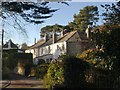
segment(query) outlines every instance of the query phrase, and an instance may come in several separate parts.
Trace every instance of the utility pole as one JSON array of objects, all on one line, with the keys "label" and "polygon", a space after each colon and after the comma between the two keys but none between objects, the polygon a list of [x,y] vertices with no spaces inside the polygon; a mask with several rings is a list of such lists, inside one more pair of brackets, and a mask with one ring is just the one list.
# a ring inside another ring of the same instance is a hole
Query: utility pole
[{"label": "utility pole", "polygon": [[[4,25],[3,18],[2,18],[1,27],[2,25],[1,33],[1,37],[0,35],[1,41],[1,49],[0,52],[1,50],[0,54],[1,52],[0,57],[0,80],[2,80],[2,66],[3,54],[3,45],[4,33]],[[0,3],[0,16],[2,17],[2,13],[3,9],[2,7],[2,3]]]},{"label": "utility pole", "polygon": [[2,59],[3,50],[3,43],[4,35],[4,31],[3,27],[4,29],[4,25],[3,23],[2,32],[2,36],[1,47],[1,61],[3,58]]}]

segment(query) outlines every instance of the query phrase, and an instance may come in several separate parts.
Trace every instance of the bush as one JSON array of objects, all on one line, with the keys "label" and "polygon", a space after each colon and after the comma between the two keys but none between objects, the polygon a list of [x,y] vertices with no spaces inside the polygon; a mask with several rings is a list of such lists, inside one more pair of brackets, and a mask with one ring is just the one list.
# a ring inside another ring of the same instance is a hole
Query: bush
[{"label": "bush", "polygon": [[10,69],[4,66],[2,68],[2,78],[3,80],[7,80],[10,79],[10,75],[11,71]]},{"label": "bush", "polygon": [[[10,69],[11,70],[13,70],[17,64],[17,62],[14,58],[14,53],[8,53],[4,52],[3,55],[2,65]],[[14,63],[13,64],[13,62],[14,62]]]},{"label": "bush", "polygon": [[38,61],[38,65],[45,64],[45,60],[43,59],[39,59]]},{"label": "bush", "polygon": [[43,79],[47,72],[48,68],[48,64],[41,64],[37,66],[36,73],[36,78],[39,79]]},{"label": "bush", "polygon": [[64,70],[64,79],[65,79],[64,83],[66,87],[73,87],[71,88],[78,87],[84,87],[85,83],[85,72],[88,67],[88,66],[87,62],[84,61],[80,59],[73,56],[69,56],[63,55],[65,56],[60,57],[60,59],[63,59],[64,67],[63,66]]},{"label": "bush", "polygon": [[92,66],[96,68],[106,69],[109,70],[111,66],[112,63],[108,61],[110,60],[107,60],[110,58],[107,58],[107,54],[101,49],[90,49],[85,51],[81,54],[78,54],[77,57],[81,59],[82,59],[87,62]]},{"label": "bush", "polygon": [[69,88],[80,87],[84,87],[85,83],[85,72],[88,66],[87,62],[84,61],[80,59],[73,56],[63,55],[55,62],[52,62],[49,67],[47,72],[46,81],[48,87],[50,88],[56,86],[60,86]]},{"label": "bush", "polygon": [[[8,51],[4,51],[3,54],[3,60],[2,64],[11,70],[12,70],[17,66],[18,62],[20,62],[26,64],[32,64],[32,54],[20,53],[18,53],[13,50],[14,51],[10,50]],[[11,52],[13,53],[10,53]],[[14,62],[14,63],[13,64],[13,62]]]},{"label": "bush", "polygon": [[46,76],[44,79],[46,87],[51,88],[56,85],[60,85],[63,84],[64,80],[63,75],[63,66],[62,68],[61,64],[55,62],[51,62],[48,69]]},{"label": "bush", "polygon": [[29,76],[31,72],[31,67],[33,67],[33,64],[31,63],[26,63],[25,66],[25,76]]},{"label": "bush", "polygon": [[116,74],[117,69],[116,72],[114,69],[113,71],[112,64],[113,64],[112,61],[114,61],[114,58],[109,58],[105,52],[101,49],[90,49],[85,51],[81,54],[76,56],[79,58],[83,59],[83,60],[88,62],[90,65],[90,67],[86,73],[86,80],[88,87],[97,88],[113,88],[115,84],[114,83],[116,82],[116,78],[118,78],[118,75],[117,77],[118,71]]}]

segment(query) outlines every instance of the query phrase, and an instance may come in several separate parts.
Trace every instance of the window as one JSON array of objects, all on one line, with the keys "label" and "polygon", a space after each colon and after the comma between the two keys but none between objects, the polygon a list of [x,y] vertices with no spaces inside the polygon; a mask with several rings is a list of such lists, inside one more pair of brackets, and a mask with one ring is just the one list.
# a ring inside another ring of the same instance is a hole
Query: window
[{"label": "window", "polygon": [[41,48],[41,54],[43,54],[43,48]]},{"label": "window", "polygon": [[64,43],[62,46],[62,50],[65,50]]},{"label": "window", "polygon": [[49,54],[51,50],[50,49],[50,45],[48,48],[48,52]]},{"label": "window", "polygon": [[57,50],[61,51],[62,50],[60,46],[58,44],[57,46]]}]

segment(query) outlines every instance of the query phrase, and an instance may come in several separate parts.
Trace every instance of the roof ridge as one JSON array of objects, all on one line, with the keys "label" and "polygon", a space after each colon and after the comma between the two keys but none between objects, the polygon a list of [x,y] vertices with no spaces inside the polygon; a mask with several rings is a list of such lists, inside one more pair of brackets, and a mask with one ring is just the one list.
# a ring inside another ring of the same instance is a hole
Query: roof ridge
[{"label": "roof ridge", "polygon": [[67,41],[78,31],[76,30],[69,33],[74,33],[65,41]]}]

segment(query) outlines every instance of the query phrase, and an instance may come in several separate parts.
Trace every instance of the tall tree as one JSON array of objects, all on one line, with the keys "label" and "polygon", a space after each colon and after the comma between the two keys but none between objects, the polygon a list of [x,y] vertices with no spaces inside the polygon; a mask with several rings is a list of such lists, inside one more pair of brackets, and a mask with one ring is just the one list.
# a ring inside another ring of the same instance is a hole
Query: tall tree
[{"label": "tall tree", "polygon": [[112,3],[112,5],[107,4],[103,5],[101,5],[105,10],[103,14],[102,12],[103,18],[104,16],[104,20],[105,22],[103,23],[108,24],[120,24],[120,1],[116,3]]},{"label": "tall tree", "polygon": [[[116,3],[111,5],[107,4],[101,6],[107,11],[103,13],[104,18],[105,22],[104,25],[100,26],[95,29],[94,30],[93,34],[92,38],[93,36],[93,41],[94,41],[97,47],[98,48],[103,50],[104,52],[105,54],[106,52],[106,57],[109,59],[106,59],[108,63],[111,63],[111,67],[113,71],[115,71],[119,72],[120,70],[120,54],[119,56],[120,50],[119,51],[120,47],[120,40],[119,36],[120,32],[120,14],[119,16],[120,12],[120,1]],[[120,73],[119,74],[120,76]]]},{"label": "tall tree", "polygon": [[78,15],[74,15],[74,21],[70,23],[69,24],[69,25],[71,29],[80,30],[82,31],[86,29],[88,25],[96,25],[96,21],[97,22],[99,18],[98,17],[98,7],[96,6],[87,6],[82,9],[80,9],[80,11]]},{"label": "tall tree", "polygon": [[63,25],[54,24],[56,25],[49,26],[49,25],[42,28],[41,29],[40,36],[43,37],[44,37],[45,33],[46,35],[47,33],[50,38],[54,29],[57,35],[58,34],[59,35],[61,31],[65,29],[69,29],[69,26],[65,25],[67,26],[61,26]]},{"label": "tall tree", "polygon": [[15,17],[16,13],[18,16],[18,14],[26,21],[32,23],[39,24],[44,22],[45,21],[41,19],[45,19],[51,17],[53,12],[57,11],[57,9],[50,9],[52,8],[48,7],[48,3],[50,2],[33,3],[35,2],[2,2],[2,6],[3,10],[2,13],[2,17],[5,18],[12,16]]},{"label": "tall tree", "polygon": [[[0,9],[0,15],[4,20],[5,23],[7,23],[7,24],[12,26],[16,29],[22,30],[22,32],[26,33],[26,31],[24,27],[23,26],[23,25],[21,27],[21,23],[23,24],[23,22],[19,19],[23,18],[23,20],[25,20],[27,22],[35,24],[39,24],[43,23],[45,19],[52,17],[53,13],[57,11],[59,9],[51,9],[50,5],[49,7],[49,2],[37,2],[39,3],[31,2],[2,2],[2,4],[0,4],[0,7],[1,5],[2,9]],[[12,19],[15,24],[16,25],[12,25],[8,22],[6,22],[6,20],[8,18],[12,18]],[[64,2],[57,2],[60,3],[64,4],[69,5],[68,3]]]}]

